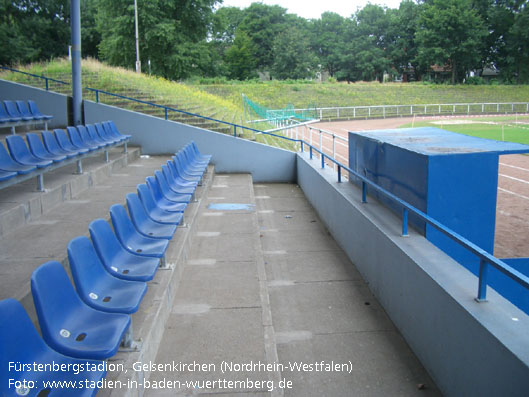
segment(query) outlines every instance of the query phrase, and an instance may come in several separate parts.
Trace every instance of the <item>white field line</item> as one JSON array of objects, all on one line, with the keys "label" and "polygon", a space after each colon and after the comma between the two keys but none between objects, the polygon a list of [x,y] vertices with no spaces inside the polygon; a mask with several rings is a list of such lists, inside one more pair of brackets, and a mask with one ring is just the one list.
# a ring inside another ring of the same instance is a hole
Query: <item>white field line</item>
[{"label": "white field line", "polygon": [[522,179],[517,178],[503,174],[500,174],[498,175],[512,180],[514,180],[522,183],[529,184],[529,181]]},{"label": "white field line", "polygon": [[521,170],[525,171],[529,171],[529,169],[516,166],[511,165],[504,163],[500,162],[499,164],[504,166],[512,168]]},{"label": "white field line", "polygon": [[525,199],[529,200],[529,197],[510,191],[509,190],[498,187],[498,190],[515,196]]}]

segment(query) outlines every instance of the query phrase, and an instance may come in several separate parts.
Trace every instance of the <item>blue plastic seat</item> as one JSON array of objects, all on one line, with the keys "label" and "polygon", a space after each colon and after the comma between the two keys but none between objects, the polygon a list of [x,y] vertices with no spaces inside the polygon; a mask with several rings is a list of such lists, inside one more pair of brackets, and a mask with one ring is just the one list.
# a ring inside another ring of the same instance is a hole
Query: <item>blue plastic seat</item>
[{"label": "blue plastic seat", "polygon": [[36,133],[26,133],[26,139],[29,149],[34,156],[40,159],[45,160],[50,160],[56,163],[66,160],[66,155],[55,155],[49,152],[45,147],[43,143],[39,137]]},{"label": "blue plastic seat", "polygon": [[176,170],[176,174],[182,179],[185,181],[195,182],[200,185],[201,178],[202,179],[200,175],[190,175],[187,173],[185,171],[177,157],[178,156],[172,156],[172,160],[171,162],[173,166],[173,169]]},{"label": "blue plastic seat", "polygon": [[65,156],[68,158],[73,158],[78,156],[78,152],[67,151],[61,147],[57,141],[56,136],[52,132],[48,131],[42,131],[42,140],[46,149],[51,153],[58,156]]},{"label": "blue plastic seat", "polygon": [[19,174],[28,174],[36,170],[38,168],[35,166],[27,165],[23,165],[13,160],[5,148],[3,144],[0,143],[0,170],[10,172],[15,172]]},{"label": "blue plastic seat", "polygon": [[176,182],[179,185],[183,187],[191,187],[196,188],[200,182],[196,181],[191,181],[184,179],[180,176],[180,174],[176,168],[175,164],[173,160],[167,160],[167,165],[171,173],[173,178]]},{"label": "blue plastic seat", "polygon": [[175,164],[175,166],[179,173],[184,179],[189,180],[199,181],[202,179],[203,171],[198,171],[191,169],[184,163],[183,159],[183,155],[179,154],[181,155],[172,156],[173,161]]},{"label": "blue plastic seat", "polygon": [[188,144],[180,151],[183,152],[188,162],[196,168],[205,169],[209,163],[209,161],[207,160],[202,160],[197,158],[192,148],[192,144]]},{"label": "blue plastic seat", "polygon": [[132,137],[131,135],[123,134],[118,130],[116,125],[115,124],[112,120],[109,120],[108,123],[112,131],[115,136],[123,136],[129,139]]},{"label": "blue plastic seat", "polygon": [[41,113],[35,101],[31,100],[28,100],[28,103],[29,109],[31,113],[34,117],[36,116],[42,119],[43,120],[49,120],[53,118],[53,116],[51,115],[46,115]]},{"label": "blue plastic seat", "polygon": [[176,230],[176,224],[164,224],[154,221],[148,214],[144,206],[136,193],[130,193],[126,195],[127,206],[131,220],[138,232],[145,236],[162,239],[171,240]]},{"label": "blue plastic seat", "polygon": [[170,212],[165,210],[158,207],[150,190],[145,184],[139,184],[137,187],[138,195],[147,213],[150,218],[157,222],[164,223],[174,224],[178,225],[182,222],[183,218],[183,213],[179,212]]},{"label": "blue plastic seat", "polygon": [[70,126],[68,126],[66,130],[69,138],[73,146],[77,149],[86,149],[90,152],[95,150],[98,148],[91,145],[86,145],[81,138],[79,133],[76,127]]},{"label": "blue plastic seat", "polygon": [[[178,202],[189,203],[192,198],[192,194],[180,194],[173,191],[168,184],[166,179],[161,170],[155,170],[154,178],[160,189],[164,197],[174,202]],[[153,177],[148,177],[151,178]]]},{"label": "blue plastic seat", "polygon": [[96,142],[97,141],[93,140],[88,131],[86,127],[82,125],[77,125],[77,129],[81,138],[85,145],[93,147],[93,148],[100,149],[106,146],[105,144]]},{"label": "blue plastic seat", "polygon": [[180,160],[181,164],[185,167],[188,172],[198,175],[202,176],[207,168],[207,164],[197,163],[193,162],[190,158],[186,150],[184,149],[178,153],[180,156]]},{"label": "blue plastic seat", "polygon": [[[84,388],[81,384],[95,384],[105,378],[104,362],[96,360],[83,360],[65,356],[51,349],[43,340],[36,330],[22,305],[16,299],[7,299],[0,302],[0,364],[0,395],[5,397],[34,396],[60,396],[73,395],[83,397],[89,397],[97,395],[97,388]],[[81,387],[71,390],[58,388],[45,387],[44,382],[77,382]],[[43,365],[41,371],[9,369],[9,363],[20,364]],[[80,371],[59,371],[53,370],[52,365],[73,368],[77,367]],[[14,383],[26,381],[26,386],[34,381],[34,388],[24,387],[23,384],[11,385],[8,378]],[[46,367],[51,367],[48,371]]]},{"label": "blue plastic seat", "polygon": [[50,160],[43,160],[36,157],[30,152],[24,140],[21,136],[17,135],[7,136],[6,141],[7,145],[12,158],[17,162],[24,165],[35,166],[38,168],[44,168],[48,167],[54,163]]},{"label": "blue plastic seat", "polygon": [[158,268],[160,262],[159,258],[147,257],[131,253],[122,246],[106,220],[102,219],[96,219],[90,223],[89,228],[91,238],[97,253],[108,271],[116,277],[127,280],[144,281],[152,280]]},{"label": "blue plastic seat", "polygon": [[112,145],[112,142],[109,142],[101,138],[97,132],[97,131],[94,125],[90,124],[88,124],[87,126],[86,124],[87,131],[94,142],[105,146],[109,146]]},{"label": "blue plastic seat", "polygon": [[23,120],[19,117],[14,117],[8,114],[4,105],[5,104],[0,103],[0,122],[4,123],[13,122],[17,122]]},{"label": "blue plastic seat", "polygon": [[137,231],[129,217],[125,208],[119,204],[114,204],[110,209],[111,220],[115,233],[123,247],[130,252],[144,256],[154,257],[162,259],[165,254],[169,244],[169,240],[149,237],[143,235]]},{"label": "blue plastic seat", "polygon": [[162,168],[162,173],[167,183],[173,192],[181,194],[194,194],[196,190],[196,185],[192,186],[183,186],[179,184],[170,170],[168,165],[164,164],[161,168]]},{"label": "blue plastic seat", "polygon": [[43,119],[39,116],[32,115],[27,105],[24,101],[18,100],[16,102],[16,106],[21,116],[29,119],[38,121]]},{"label": "blue plastic seat", "polygon": [[128,137],[118,133],[119,134],[115,134],[114,131],[108,121],[106,122],[101,123],[103,128],[105,131],[106,135],[110,138],[116,139],[121,142],[129,139]]},{"label": "blue plastic seat", "polygon": [[15,102],[8,100],[4,100],[4,104],[7,114],[13,119],[19,119],[17,120],[12,120],[15,121],[32,121],[34,117],[30,116],[23,116],[19,111],[15,103]]},{"label": "blue plastic seat", "polygon": [[[177,203],[169,200],[164,197],[162,193],[156,180],[152,177],[146,177],[146,184],[147,190],[150,190],[151,195],[155,202],[156,206],[164,210],[171,212],[184,212],[188,204],[182,203]],[[143,201],[141,194],[140,193],[140,197]]]},{"label": "blue plastic seat", "polygon": [[104,129],[102,124],[101,123],[97,123],[95,124],[94,125],[96,130],[98,134],[104,141],[115,144],[121,141],[121,139],[117,138],[109,137]]},{"label": "blue plastic seat", "polygon": [[88,305],[95,309],[107,312],[122,313],[132,314],[136,312],[147,290],[147,283],[139,281],[124,280],[113,276],[106,270],[90,240],[86,236],[81,236],[70,241],[67,248],[69,264],[77,291],[82,300]]},{"label": "blue plastic seat", "polygon": [[193,141],[192,140],[190,144],[198,159],[199,159],[210,162],[209,161],[211,160],[212,156],[213,155],[207,155],[201,154],[195,142]]},{"label": "blue plastic seat", "polygon": [[89,150],[84,148],[78,148],[73,145],[65,131],[61,129],[55,129],[54,134],[58,143],[61,148],[72,153],[83,154],[88,153]]},{"label": "blue plastic seat", "polygon": [[50,347],[63,354],[79,358],[104,359],[111,357],[117,352],[121,341],[129,327],[131,322],[129,315],[120,313],[109,313],[96,310],[84,303],[75,291],[64,269],[60,263],[52,261],[42,265],[35,270],[31,277],[31,290],[43,338]]}]

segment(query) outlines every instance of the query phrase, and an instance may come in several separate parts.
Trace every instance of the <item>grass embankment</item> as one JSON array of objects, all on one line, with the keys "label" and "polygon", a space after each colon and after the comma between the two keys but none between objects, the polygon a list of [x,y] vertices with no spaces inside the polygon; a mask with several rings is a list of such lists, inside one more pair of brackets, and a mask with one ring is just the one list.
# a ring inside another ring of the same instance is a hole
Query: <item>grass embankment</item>
[{"label": "grass embankment", "polygon": [[352,84],[342,83],[322,83],[284,82],[273,81],[264,83],[252,82],[246,83],[208,84],[195,86],[204,91],[227,99],[235,104],[242,105],[241,94],[245,94],[252,100],[264,106],[275,109],[282,108],[289,104],[293,104],[295,108],[305,108],[309,106],[328,107],[428,104],[459,103],[525,102],[529,101],[529,85],[484,85],[480,86],[464,85],[439,85],[420,83],[356,83]]},{"label": "grass embankment", "polygon": [[404,124],[399,128],[416,127],[434,127],[444,129],[450,131],[472,136],[500,141],[506,141],[522,143],[529,145],[529,116],[515,116],[495,117],[465,118],[448,119],[425,121],[417,121],[413,123]]},{"label": "grass embankment", "polygon": [[[82,86],[101,90],[146,101],[227,122],[265,130],[273,127],[267,124],[245,124],[243,117],[242,107],[222,97],[208,93],[196,87],[144,74],[139,74],[123,68],[111,67],[97,61],[88,59],[82,61]],[[66,58],[53,61],[22,66],[16,66],[15,68],[35,75],[44,76],[71,83],[71,64]],[[103,94],[99,94],[100,102],[154,115],[160,117],[165,117],[163,109],[140,104]],[[177,121],[232,134],[234,129],[224,124],[209,122],[202,119],[173,112],[168,112],[168,118]],[[293,145],[286,141],[281,139],[254,133],[244,129],[243,137],[249,139],[290,150],[294,149]],[[44,80],[13,72],[1,72],[0,78],[34,86],[44,88],[45,84]],[[71,93],[71,86],[49,81],[49,88],[58,92]],[[95,93],[84,88],[83,93],[85,99],[95,100]]]}]

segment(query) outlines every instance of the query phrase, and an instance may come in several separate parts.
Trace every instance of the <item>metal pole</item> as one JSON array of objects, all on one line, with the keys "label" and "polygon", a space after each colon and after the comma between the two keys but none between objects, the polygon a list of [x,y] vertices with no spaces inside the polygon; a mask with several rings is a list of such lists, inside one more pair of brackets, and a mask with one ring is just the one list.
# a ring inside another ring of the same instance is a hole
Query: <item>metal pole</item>
[{"label": "metal pole", "polygon": [[139,49],[139,38],[138,19],[137,4],[137,0],[134,0],[135,20],[135,33],[136,53],[136,71],[137,73],[141,73],[141,65]]},{"label": "metal pole", "polygon": [[75,125],[82,124],[82,93],[81,70],[81,32],[80,9],[80,0],[71,0],[71,31],[72,53],[72,86],[73,108],[73,124]]}]

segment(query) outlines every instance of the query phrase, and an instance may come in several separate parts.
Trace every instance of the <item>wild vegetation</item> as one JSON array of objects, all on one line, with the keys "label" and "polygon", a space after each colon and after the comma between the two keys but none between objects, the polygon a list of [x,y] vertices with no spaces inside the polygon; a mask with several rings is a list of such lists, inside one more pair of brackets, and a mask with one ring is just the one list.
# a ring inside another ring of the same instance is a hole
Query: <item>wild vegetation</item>
[{"label": "wild vegetation", "polygon": [[[291,79],[316,79],[324,75],[343,81],[380,81],[401,77],[408,80],[445,80],[481,84],[487,82],[479,74],[489,70],[494,81],[513,83],[529,82],[529,10],[526,0],[402,0],[399,9],[389,9],[370,3],[347,18],[331,12],[323,13],[320,18],[308,20],[288,13],[285,8],[255,2],[245,9],[222,7],[218,0],[172,1],[168,0],[138,0],[138,14],[140,54],[143,71],[173,80],[180,80],[192,77],[219,77],[242,80],[263,76],[278,80]],[[43,60],[66,55],[69,42],[69,0],[1,0],[0,5],[0,40],[4,49],[0,54],[0,64],[9,65]],[[136,57],[134,31],[134,3],[129,0],[82,0],[82,46],[84,54],[117,66],[134,69]]]}]

